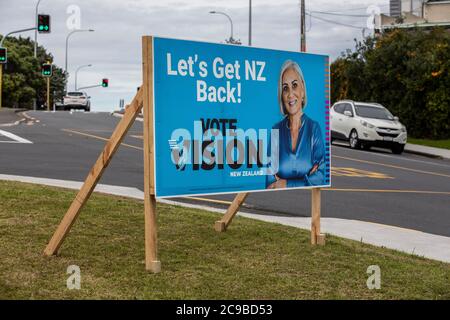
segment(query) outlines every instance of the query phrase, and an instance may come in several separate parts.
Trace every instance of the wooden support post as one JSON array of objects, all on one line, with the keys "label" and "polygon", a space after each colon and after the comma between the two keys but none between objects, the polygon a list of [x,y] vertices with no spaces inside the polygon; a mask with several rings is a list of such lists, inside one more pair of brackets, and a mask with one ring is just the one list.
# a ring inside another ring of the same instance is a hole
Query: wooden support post
[{"label": "wooden support post", "polygon": [[311,245],[325,245],[325,235],[320,233],[320,227],[321,205],[321,188],[313,188],[312,191],[311,215]]},{"label": "wooden support post", "polygon": [[123,117],[117,126],[94,165],[91,169],[83,185],[65,215],[44,251],[45,255],[50,256],[57,253],[64,240],[78,216],[82,208],[89,198],[107,166],[120,145],[128,130],[134,122],[142,106],[143,90],[141,89],[137,93],[129,107],[127,108]]},{"label": "wooden support post", "polygon": [[142,38],[143,58],[143,99],[144,121],[144,204],[145,226],[145,258],[146,270],[156,273],[161,272],[161,265],[157,255],[157,225],[156,221],[157,217],[154,183],[154,167],[152,161],[154,160],[153,127],[154,120],[153,117],[153,71],[152,36],[145,36]]},{"label": "wooden support post", "polygon": [[249,193],[238,193],[233,201],[227,210],[226,214],[223,216],[221,220],[215,222],[215,230],[218,232],[225,232],[227,228],[243,203],[247,197]]}]

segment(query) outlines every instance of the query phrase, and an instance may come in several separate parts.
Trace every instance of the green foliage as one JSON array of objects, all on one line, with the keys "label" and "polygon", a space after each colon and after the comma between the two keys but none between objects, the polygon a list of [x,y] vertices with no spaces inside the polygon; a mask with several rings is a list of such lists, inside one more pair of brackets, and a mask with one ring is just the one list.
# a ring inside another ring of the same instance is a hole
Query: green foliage
[{"label": "green foliage", "polygon": [[[45,50],[42,46],[38,46],[37,51],[37,59],[34,58],[34,42],[27,38],[20,38],[9,37],[4,41],[4,46],[8,48],[8,62],[3,68],[3,105],[7,107],[22,108],[32,109],[32,99],[36,97],[38,106],[44,105],[46,101],[47,80],[41,75],[41,66],[48,61],[53,62],[53,56]],[[50,80],[51,97],[55,93],[57,94],[52,99],[61,100],[64,94],[64,90],[66,78],[62,69],[53,65],[53,74]]]},{"label": "green foliage", "polygon": [[383,104],[403,122],[412,136],[419,138],[446,139],[450,137],[450,49],[450,33],[440,28],[436,28],[429,31],[417,30],[405,30],[395,29],[375,38],[366,38],[363,43],[357,41],[355,51],[349,50],[331,64],[332,100],[351,99],[359,101],[371,101]]}]

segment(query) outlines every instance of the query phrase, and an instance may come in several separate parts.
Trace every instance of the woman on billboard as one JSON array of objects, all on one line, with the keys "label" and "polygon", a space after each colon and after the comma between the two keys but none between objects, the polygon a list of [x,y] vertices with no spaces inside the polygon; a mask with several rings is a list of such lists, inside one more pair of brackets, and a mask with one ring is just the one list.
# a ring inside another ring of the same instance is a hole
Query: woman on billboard
[{"label": "woman on billboard", "polygon": [[278,92],[278,99],[280,110],[284,116],[283,120],[275,124],[272,129],[279,129],[279,136],[278,149],[279,155],[278,172],[266,176],[266,189],[272,189],[298,187],[306,186],[323,185],[325,180],[325,148],[319,124],[307,116],[304,112],[307,102],[306,84],[301,70],[298,64],[291,60],[287,60],[282,66],[279,79]]}]

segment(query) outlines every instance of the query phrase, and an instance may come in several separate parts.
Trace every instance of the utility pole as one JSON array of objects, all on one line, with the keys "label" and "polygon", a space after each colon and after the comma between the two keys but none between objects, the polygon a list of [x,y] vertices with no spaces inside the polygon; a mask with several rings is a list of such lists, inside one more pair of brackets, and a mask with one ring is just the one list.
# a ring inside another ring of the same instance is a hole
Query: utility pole
[{"label": "utility pole", "polygon": [[249,0],[249,32],[248,45],[251,46],[252,44],[252,0]]},{"label": "utility pole", "polygon": [[306,52],[306,37],[305,18],[305,0],[301,0],[301,23],[300,27],[301,35],[301,39],[300,51],[302,52]]}]

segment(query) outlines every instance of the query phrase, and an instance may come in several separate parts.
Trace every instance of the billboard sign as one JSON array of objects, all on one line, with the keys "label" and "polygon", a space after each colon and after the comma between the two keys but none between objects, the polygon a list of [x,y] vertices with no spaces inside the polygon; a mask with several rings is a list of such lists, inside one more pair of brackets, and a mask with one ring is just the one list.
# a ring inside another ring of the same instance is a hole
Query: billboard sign
[{"label": "billboard sign", "polygon": [[168,197],[305,188],[330,186],[329,102],[329,60],[328,56],[277,50],[153,37],[153,85],[155,193],[157,197]]}]

